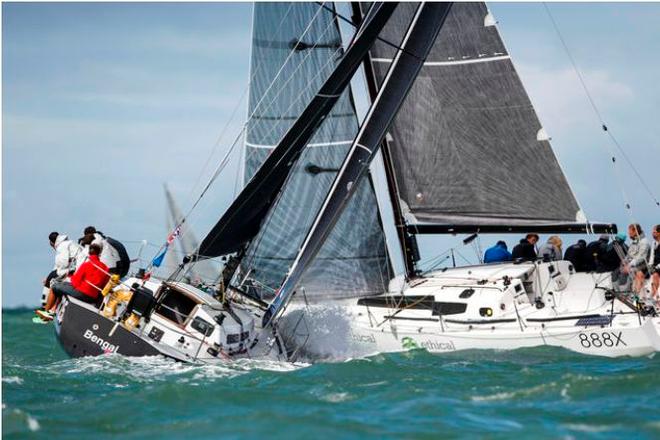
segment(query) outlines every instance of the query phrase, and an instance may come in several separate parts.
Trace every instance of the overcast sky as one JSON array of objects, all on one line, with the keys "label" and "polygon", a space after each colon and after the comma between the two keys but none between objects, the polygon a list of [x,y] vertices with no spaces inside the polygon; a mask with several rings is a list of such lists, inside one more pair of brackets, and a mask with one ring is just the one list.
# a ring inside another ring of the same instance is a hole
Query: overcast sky
[{"label": "overcast sky", "polygon": [[[229,148],[247,113],[241,97],[247,85],[250,47],[251,4],[207,3],[115,3],[3,3],[2,8],[2,172],[3,212],[2,285],[3,307],[37,304],[40,295],[40,281],[53,265],[53,252],[47,245],[47,234],[54,229],[78,238],[86,225],[92,225],[125,242],[133,253],[141,239],[160,244],[166,237],[163,185],[166,181],[184,209],[189,208],[200,187]],[[660,193],[660,87],[657,79],[660,72],[660,4],[589,4],[553,4],[549,5],[607,123],[656,194]],[[629,220],[608,154],[610,146],[591,110],[542,4],[488,4],[498,20],[503,37],[581,205],[591,219],[626,224]],[[238,156],[231,163],[190,220],[199,237],[205,234],[234,197]],[[621,178],[635,218],[647,227],[660,221],[659,210],[621,162]],[[462,237],[422,240],[422,252],[429,258],[459,241]],[[216,143],[234,110],[236,114],[220,142]],[[145,255],[151,258],[157,249],[148,246]]]}]

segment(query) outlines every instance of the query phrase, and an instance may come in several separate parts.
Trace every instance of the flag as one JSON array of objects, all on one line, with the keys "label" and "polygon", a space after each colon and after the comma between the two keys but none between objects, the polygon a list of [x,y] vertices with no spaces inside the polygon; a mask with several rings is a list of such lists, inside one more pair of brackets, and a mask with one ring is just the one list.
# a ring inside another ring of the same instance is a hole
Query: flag
[{"label": "flag", "polygon": [[155,267],[160,267],[164,259],[164,258],[170,244],[166,244],[162,252],[158,255],[152,260],[151,265]]},{"label": "flag", "polygon": [[182,224],[180,224],[168,235],[167,239],[167,243],[168,245],[172,243],[176,237],[177,237],[180,235]]}]

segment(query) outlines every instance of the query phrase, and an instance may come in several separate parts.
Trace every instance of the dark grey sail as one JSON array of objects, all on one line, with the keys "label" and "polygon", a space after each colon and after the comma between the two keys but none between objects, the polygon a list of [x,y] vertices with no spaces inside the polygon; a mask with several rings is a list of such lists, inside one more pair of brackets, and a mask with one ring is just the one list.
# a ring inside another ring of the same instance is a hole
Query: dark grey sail
[{"label": "dark grey sail", "polygon": [[[246,183],[250,180],[336,67],[343,55],[338,24],[332,10],[322,8],[317,3],[256,3],[254,13],[254,34],[251,65],[253,74],[250,96],[249,114],[255,113],[249,123],[246,139]],[[256,286],[274,290],[282,283],[343,161],[358,130],[358,123],[349,88],[347,88],[318,129],[294,166],[279,198],[264,221],[261,230],[249,247],[242,262],[240,274],[256,281]],[[375,194],[369,179],[364,179],[334,232],[307,271],[302,284],[309,300],[379,294],[385,291],[392,275]]]},{"label": "dark grey sail", "polygon": [[291,269],[263,317],[263,326],[269,324],[292,296],[316,256],[334,233],[340,219],[353,200],[351,196],[356,194],[358,185],[365,180],[369,167],[385,137],[386,132],[412,86],[452,5],[446,2],[415,4],[413,17],[403,40],[384,79],[382,87],[375,99],[338,174],[336,179],[298,253]]},{"label": "dark grey sail", "polygon": [[[388,3],[378,2],[372,6],[366,18],[347,49],[340,58],[337,65],[302,112],[267,156],[263,163],[201,243],[193,259],[210,258],[235,252],[241,252],[246,244],[252,241],[262,228],[262,223],[275,202],[290,174],[291,169],[298,161],[307,144],[323,122],[328,119],[329,114],[349,84],[356,71],[367,55],[370,48],[397,5],[396,3]],[[306,46],[294,42],[294,48]],[[323,5],[321,11],[327,10]]]},{"label": "dark grey sail", "polygon": [[[543,129],[497,30],[495,22],[484,3],[456,3],[452,8],[427,60],[394,123],[388,137],[401,201],[411,230],[419,232],[480,231],[505,231],[515,227],[532,228],[545,225],[549,230],[571,228],[586,221],[561,169]],[[380,36],[388,40],[399,43],[414,11],[414,4],[401,4]],[[381,82],[389,68],[395,49],[378,41],[371,52],[371,59],[377,82]]]}]

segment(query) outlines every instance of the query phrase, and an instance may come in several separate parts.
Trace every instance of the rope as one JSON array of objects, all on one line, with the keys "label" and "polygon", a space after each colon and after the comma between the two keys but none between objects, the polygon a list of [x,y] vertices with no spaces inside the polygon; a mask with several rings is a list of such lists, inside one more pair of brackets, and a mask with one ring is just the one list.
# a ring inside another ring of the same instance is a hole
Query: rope
[{"label": "rope", "polygon": [[[583,76],[577,65],[565,40],[562,35],[556,22],[547,4],[544,1],[543,5],[555,31],[570,61],[594,113],[600,124],[602,129],[619,151],[634,173],[637,178],[651,198],[656,206],[660,207],[660,202],[628,156],[625,152],[621,145],[606,125],[603,117],[595,102]],[[615,172],[619,181],[626,209],[630,212],[631,219],[635,222],[633,216],[632,209],[629,200],[623,187],[623,183],[616,167],[616,156],[611,148],[612,154],[611,158]]]}]

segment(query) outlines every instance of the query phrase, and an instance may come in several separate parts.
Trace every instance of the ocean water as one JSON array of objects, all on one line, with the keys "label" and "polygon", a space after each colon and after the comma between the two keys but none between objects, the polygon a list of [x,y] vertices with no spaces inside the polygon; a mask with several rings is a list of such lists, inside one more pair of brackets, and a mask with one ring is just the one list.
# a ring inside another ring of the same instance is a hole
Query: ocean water
[{"label": "ocean water", "polygon": [[578,438],[660,438],[660,357],[609,359],[583,356],[560,349],[539,348],[502,352],[486,350],[434,356],[422,350],[337,362],[312,363],[294,366],[284,363],[248,361],[213,367],[177,363],[160,357],[130,359],[114,355],[96,358],[68,359],[55,340],[53,326],[31,324],[32,311],[2,310],[2,438],[331,438]]}]

